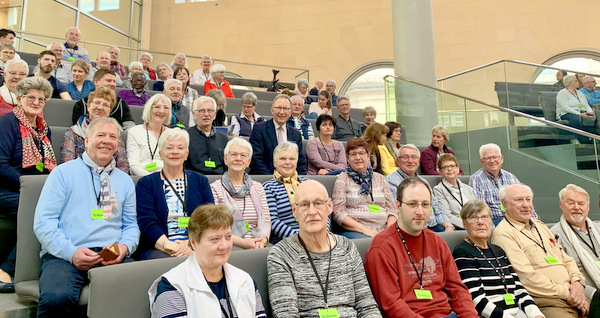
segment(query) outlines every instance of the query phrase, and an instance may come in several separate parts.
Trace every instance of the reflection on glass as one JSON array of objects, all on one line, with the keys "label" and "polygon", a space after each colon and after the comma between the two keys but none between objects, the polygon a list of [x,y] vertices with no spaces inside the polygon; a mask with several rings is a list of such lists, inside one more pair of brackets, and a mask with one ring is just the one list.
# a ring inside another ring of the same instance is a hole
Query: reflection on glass
[{"label": "reflection on glass", "polygon": [[[394,70],[391,68],[379,68],[366,72],[355,80],[348,89],[345,94],[352,102],[352,108],[359,108],[361,109],[370,106],[374,107],[377,111],[376,121],[384,123],[383,122],[387,121],[386,116],[386,109],[383,77],[386,75],[394,74]],[[338,89],[340,84],[338,82]]]}]

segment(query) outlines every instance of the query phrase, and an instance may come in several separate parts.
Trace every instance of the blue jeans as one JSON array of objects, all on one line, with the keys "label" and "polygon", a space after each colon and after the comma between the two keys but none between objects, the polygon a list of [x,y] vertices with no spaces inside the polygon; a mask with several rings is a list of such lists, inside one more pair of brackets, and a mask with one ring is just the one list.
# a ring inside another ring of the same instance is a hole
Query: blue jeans
[{"label": "blue jeans", "polygon": [[171,256],[159,250],[155,249],[151,249],[141,253],[139,260],[146,260],[162,258],[167,258],[171,257]]},{"label": "blue jeans", "polygon": [[449,316],[445,317],[446,318],[457,318],[457,316],[455,312],[451,312],[453,313]]},{"label": "blue jeans", "polygon": [[444,232],[445,230],[444,226],[440,224],[436,224],[435,226],[427,228],[430,230],[436,232]]},{"label": "blue jeans", "polygon": [[338,170],[334,170],[326,174],[329,175],[337,175],[341,173],[346,171],[346,169],[336,169]]},{"label": "blue jeans", "polygon": [[501,218],[494,218],[493,221],[493,225],[496,226],[505,218],[503,217],[499,217]]},{"label": "blue jeans", "polygon": [[341,234],[340,235],[345,237],[349,239],[355,239],[366,238],[370,238],[370,236],[358,232],[348,231],[343,231],[339,233]]}]

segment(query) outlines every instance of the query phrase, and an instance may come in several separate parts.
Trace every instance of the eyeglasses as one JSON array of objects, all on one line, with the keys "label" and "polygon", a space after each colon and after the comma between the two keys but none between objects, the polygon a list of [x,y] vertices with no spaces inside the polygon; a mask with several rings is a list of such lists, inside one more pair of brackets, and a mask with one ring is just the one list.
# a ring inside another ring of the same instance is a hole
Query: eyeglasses
[{"label": "eyeglasses", "polygon": [[247,153],[228,153],[227,157],[228,156],[234,158],[241,157],[239,158],[245,159],[249,158],[249,154]]},{"label": "eyeglasses", "polygon": [[34,103],[32,102],[38,101],[39,104],[45,104],[46,100],[46,98],[33,96],[31,95],[24,95],[26,96],[22,96],[30,103]]},{"label": "eyeglasses", "polygon": [[413,210],[418,208],[420,206],[425,210],[430,210],[431,206],[431,203],[429,202],[424,202],[420,203],[416,202],[401,202],[401,203],[406,205],[411,209]]},{"label": "eyeglasses", "polygon": [[453,169],[458,167],[458,165],[454,164],[450,165],[446,165],[441,167],[440,169],[443,170],[448,170]]},{"label": "eyeglasses", "polygon": [[104,103],[98,100],[93,100],[92,103],[94,106],[98,107],[111,108],[111,105],[108,103]]},{"label": "eyeglasses", "polygon": [[256,106],[254,105],[242,105],[242,108],[246,109],[250,109]]},{"label": "eyeglasses", "polygon": [[487,222],[491,220],[491,218],[489,215],[477,216],[474,215],[472,216],[467,217],[467,220],[472,223],[475,223],[481,220],[485,222]]},{"label": "eyeglasses", "polygon": [[491,156],[482,158],[481,159],[487,162],[493,161],[497,161],[503,157],[501,156]]},{"label": "eyeglasses", "polygon": [[309,202],[305,202],[295,203],[296,209],[300,212],[305,212],[309,210],[311,205],[312,204],[316,210],[323,210],[326,208],[328,200],[315,200],[317,201]]},{"label": "eyeglasses", "polygon": [[350,152],[348,155],[350,158],[363,157],[367,155],[367,152],[365,151],[361,151],[363,152]]},{"label": "eyeglasses", "polygon": [[11,71],[6,72],[12,76],[26,77],[28,74],[24,72],[19,72]]},{"label": "eyeglasses", "polygon": [[215,110],[211,109],[199,109],[201,110],[197,110],[195,111],[201,114],[211,114],[215,113]]},{"label": "eyeglasses", "polygon": [[285,107],[273,107],[273,108],[276,112],[280,112],[283,111],[287,112],[291,110],[291,108]]},{"label": "eyeglasses", "polygon": [[401,160],[408,161],[408,160],[417,161],[419,160],[419,157],[418,156],[414,156],[404,155],[399,157]]}]

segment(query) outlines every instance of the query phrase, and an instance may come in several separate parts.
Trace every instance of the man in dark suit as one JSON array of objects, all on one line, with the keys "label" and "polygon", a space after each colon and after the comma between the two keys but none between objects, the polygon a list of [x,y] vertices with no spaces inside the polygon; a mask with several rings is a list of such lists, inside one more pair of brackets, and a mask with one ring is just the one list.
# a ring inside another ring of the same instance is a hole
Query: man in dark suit
[{"label": "man in dark suit", "polygon": [[273,159],[273,151],[278,144],[284,141],[288,141],[296,143],[299,149],[297,169],[298,174],[306,174],[307,170],[307,162],[302,149],[302,138],[300,132],[294,129],[289,128],[286,124],[291,114],[291,100],[289,96],[282,94],[278,94],[274,100],[271,109],[273,119],[260,123],[256,123],[250,137],[250,142],[253,148],[253,154],[251,164],[251,174],[259,174],[264,175],[273,174],[274,170]]},{"label": "man in dark suit", "polygon": [[321,80],[319,80],[315,82],[315,87],[314,87],[309,91],[309,95],[317,96],[319,93],[319,92],[323,87],[323,81]]}]

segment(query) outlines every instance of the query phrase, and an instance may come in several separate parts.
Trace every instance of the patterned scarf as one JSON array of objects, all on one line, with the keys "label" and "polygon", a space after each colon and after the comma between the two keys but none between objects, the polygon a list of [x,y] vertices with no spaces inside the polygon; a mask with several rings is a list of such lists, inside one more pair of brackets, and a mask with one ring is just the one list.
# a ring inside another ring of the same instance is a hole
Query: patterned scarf
[{"label": "patterned scarf", "polygon": [[352,178],[352,180],[360,186],[359,194],[363,194],[365,195],[370,193],[371,189],[371,185],[373,173],[373,170],[369,165],[366,172],[361,173],[354,171],[348,164],[346,173]]},{"label": "patterned scarf", "polygon": [[[43,159],[44,168],[50,171],[57,165],[54,152],[47,134],[49,129],[45,121],[40,116],[36,116],[37,126],[40,132],[36,131],[31,125],[25,114],[24,110],[20,107],[13,107],[13,112],[19,123],[19,128],[22,141],[22,167],[27,168],[35,166]],[[43,158],[36,145],[34,140],[40,140],[44,154]]]},{"label": "patterned scarf", "polygon": [[82,155],[83,162],[94,172],[98,173],[100,176],[100,182],[101,186],[100,193],[100,202],[98,208],[103,209],[103,219],[108,220],[112,219],[113,212],[117,212],[118,208],[114,190],[112,186],[112,180],[111,182],[110,174],[117,164],[113,157],[111,161],[106,167],[101,167],[90,158],[86,151]]},{"label": "patterned scarf", "polygon": [[273,177],[275,181],[282,183],[285,187],[290,203],[296,202],[294,200],[295,189],[300,183],[298,180],[298,176],[297,171],[294,171],[294,175],[290,177],[283,177],[279,172],[275,170]]},{"label": "patterned scarf", "polygon": [[89,125],[89,116],[87,115],[81,115],[76,124],[72,126],[74,133],[85,139],[86,135],[87,126]]},{"label": "patterned scarf", "polygon": [[260,197],[258,193],[254,187],[252,187],[252,181],[249,175],[245,173],[244,176],[244,184],[239,191],[236,191],[234,186],[227,172],[225,172],[222,177],[221,181],[225,190],[224,197],[226,207],[232,212],[234,220],[232,228],[233,233],[238,236],[243,238],[248,231],[240,209],[234,198],[243,198],[245,201],[245,197],[249,194],[257,214],[257,226],[251,231],[252,237],[257,238],[264,237],[268,237],[270,233],[266,229]]}]

